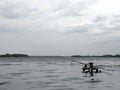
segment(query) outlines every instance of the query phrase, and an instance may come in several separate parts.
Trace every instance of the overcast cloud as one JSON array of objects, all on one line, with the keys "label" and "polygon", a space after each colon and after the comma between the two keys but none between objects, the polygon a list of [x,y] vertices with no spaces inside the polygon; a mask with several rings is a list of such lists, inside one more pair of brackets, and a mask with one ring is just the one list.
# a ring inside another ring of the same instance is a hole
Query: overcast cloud
[{"label": "overcast cloud", "polygon": [[2,43],[0,47],[1,49],[0,53],[27,53],[33,55],[62,55],[83,54],[93,54],[120,53],[120,50],[118,46],[120,45],[119,40],[120,39],[118,39],[116,43],[116,38],[119,38],[120,38],[119,33],[120,35],[120,1],[118,0],[1,0],[0,3],[0,39],[1,43]]}]

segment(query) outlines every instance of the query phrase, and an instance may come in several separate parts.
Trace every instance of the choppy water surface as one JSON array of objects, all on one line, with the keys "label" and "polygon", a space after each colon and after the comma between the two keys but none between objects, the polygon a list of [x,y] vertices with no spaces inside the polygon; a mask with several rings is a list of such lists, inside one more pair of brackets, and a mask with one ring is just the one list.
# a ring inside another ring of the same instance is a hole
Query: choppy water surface
[{"label": "choppy water surface", "polygon": [[[0,90],[120,90],[120,58],[80,58],[60,57],[29,57],[27,58],[0,58]],[[71,60],[76,60],[82,62],[87,63],[91,61],[98,65],[103,69],[104,69],[102,73],[96,74],[95,73],[94,77],[91,77],[82,73],[81,70],[82,65],[81,65],[78,63]],[[91,80],[91,78],[93,78],[96,80]]]}]

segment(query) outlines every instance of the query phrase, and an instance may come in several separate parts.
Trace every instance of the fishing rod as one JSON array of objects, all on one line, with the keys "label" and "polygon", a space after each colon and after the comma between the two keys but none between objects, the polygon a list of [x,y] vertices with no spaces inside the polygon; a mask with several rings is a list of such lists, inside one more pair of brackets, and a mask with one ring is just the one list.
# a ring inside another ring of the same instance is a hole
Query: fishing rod
[{"label": "fishing rod", "polygon": [[102,72],[109,75],[113,75],[112,74],[106,71],[105,72],[102,68]]},{"label": "fishing rod", "polygon": [[[81,61],[71,60],[80,64],[86,65],[85,64],[87,63],[80,62]],[[87,64],[87,65],[88,65],[89,64]]]}]

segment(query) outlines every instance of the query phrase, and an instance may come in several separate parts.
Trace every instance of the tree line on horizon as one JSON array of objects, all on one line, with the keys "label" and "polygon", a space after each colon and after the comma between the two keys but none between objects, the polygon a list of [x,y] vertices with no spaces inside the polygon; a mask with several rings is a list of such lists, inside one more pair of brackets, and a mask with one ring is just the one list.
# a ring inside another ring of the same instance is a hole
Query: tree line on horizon
[{"label": "tree line on horizon", "polygon": [[[116,54],[114,55],[110,54],[107,54],[103,55],[73,55],[69,57],[120,57],[120,54]],[[0,55],[0,57],[29,57],[29,55],[25,54],[13,54],[5,53],[7,54]],[[44,56],[47,57],[63,57],[61,56]]]},{"label": "tree line on horizon", "polygon": [[13,54],[5,53],[7,54],[0,55],[0,57],[29,57],[29,55],[25,54]]},{"label": "tree line on horizon", "polygon": [[112,54],[106,54],[104,55],[73,55],[70,57],[120,57],[120,54],[110,55]]}]

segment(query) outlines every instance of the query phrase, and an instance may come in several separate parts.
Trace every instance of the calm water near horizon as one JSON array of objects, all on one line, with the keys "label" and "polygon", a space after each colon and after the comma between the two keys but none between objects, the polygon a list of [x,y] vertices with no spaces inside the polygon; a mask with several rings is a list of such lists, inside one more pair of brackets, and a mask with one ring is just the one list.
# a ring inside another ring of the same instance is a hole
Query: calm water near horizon
[{"label": "calm water near horizon", "polygon": [[[0,58],[0,90],[120,90],[120,58],[82,58],[62,57],[23,57],[21,58]],[[94,74],[94,77],[90,77],[89,74],[83,74],[81,71],[82,65],[76,62],[75,62],[71,60],[75,60],[81,62],[87,63],[91,61],[95,63],[95,65],[99,65],[102,69],[103,71],[102,73]],[[96,80],[91,80],[91,78],[93,78]]]}]

